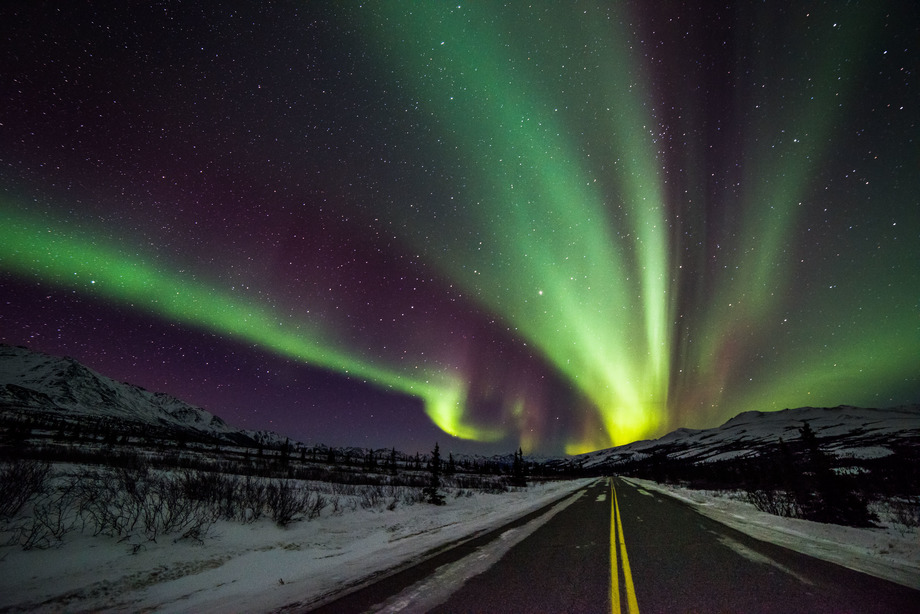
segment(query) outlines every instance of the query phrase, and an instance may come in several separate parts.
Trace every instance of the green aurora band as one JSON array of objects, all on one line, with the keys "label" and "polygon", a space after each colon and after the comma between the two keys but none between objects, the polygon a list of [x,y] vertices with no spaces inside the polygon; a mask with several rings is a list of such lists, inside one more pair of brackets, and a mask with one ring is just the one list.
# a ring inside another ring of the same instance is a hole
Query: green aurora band
[{"label": "green aurora band", "polygon": [[[383,54],[413,77],[418,98],[427,106],[476,176],[476,193],[469,189],[456,222],[492,244],[484,246],[447,233],[455,225],[436,218],[417,235],[451,247],[435,253],[420,242],[414,246],[532,343],[584,394],[598,411],[604,430],[588,430],[566,447],[572,453],[628,442],[658,430],[667,405],[670,353],[669,249],[656,159],[641,87],[617,87],[621,84],[641,82],[630,66],[625,34],[598,31],[596,15],[585,16],[584,22],[553,30],[525,20],[514,23],[520,37],[541,42],[509,58],[498,27],[491,29],[489,15],[446,10],[441,5],[423,4],[410,13],[393,10],[375,33],[383,43]],[[609,168],[587,168],[577,162],[587,155],[568,135],[552,90],[533,87],[543,79],[526,67],[552,65],[552,52],[561,47],[582,27],[603,46],[596,53],[607,62],[578,77],[608,84],[594,109],[580,111],[600,117],[605,130],[597,143],[599,158],[611,160]],[[562,8],[545,22],[559,24],[567,11]],[[463,26],[467,21],[481,25],[475,30]],[[605,194],[619,194],[614,206]]]},{"label": "green aurora band", "polygon": [[457,437],[490,441],[501,437],[497,431],[475,428],[462,422],[460,409],[466,394],[466,383],[443,372],[414,370],[412,374],[378,365],[359,356],[340,349],[341,345],[307,321],[297,321],[253,301],[244,301],[233,295],[179,273],[168,271],[122,249],[102,242],[96,233],[81,233],[16,212],[13,208],[0,206],[0,217],[4,230],[4,239],[0,244],[0,261],[5,269],[21,275],[111,300],[161,317],[259,346],[274,353],[334,371],[385,389],[420,398],[429,416],[444,431]]}]

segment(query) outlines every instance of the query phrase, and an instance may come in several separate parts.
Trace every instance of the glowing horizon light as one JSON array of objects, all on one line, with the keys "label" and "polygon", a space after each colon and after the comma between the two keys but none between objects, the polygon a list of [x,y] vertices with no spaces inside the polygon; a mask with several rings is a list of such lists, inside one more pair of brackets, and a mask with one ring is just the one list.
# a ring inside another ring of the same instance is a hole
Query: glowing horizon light
[{"label": "glowing horizon light", "polygon": [[272,352],[373,384],[378,387],[418,398],[423,401],[427,415],[445,432],[462,439],[499,439],[494,430],[480,429],[463,421],[464,383],[433,370],[412,378],[403,372],[386,368],[352,353],[338,349],[327,333],[303,320],[293,321],[254,301],[245,301],[214,288],[149,263],[137,255],[129,256],[121,249],[97,238],[15,212],[13,208],[0,205],[0,217],[4,230],[4,239],[0,244],[0,261],[5,269],[23,276],[101,296],[165,318],[255,344]]}]

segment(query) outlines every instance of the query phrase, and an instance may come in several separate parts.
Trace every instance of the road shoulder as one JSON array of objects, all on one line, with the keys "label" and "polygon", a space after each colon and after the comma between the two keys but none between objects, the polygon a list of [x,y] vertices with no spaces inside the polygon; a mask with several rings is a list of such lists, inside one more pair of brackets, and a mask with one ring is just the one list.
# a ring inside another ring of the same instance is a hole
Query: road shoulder
[{"label": "road shoulder", "polygon": [[892,530],[878,529],[861,529],[774,516],[757,510],[750,504],[727,497],[717,496],[707,491],[698,491],[636,478],[622,477],[623,480],[642,490],[651,491],[679,500],[691,506],[700,514],[758,540],[774,544],[810,556],[902,585],[920,591],[920,537],[916,530],[909,534],[900,535]]}]

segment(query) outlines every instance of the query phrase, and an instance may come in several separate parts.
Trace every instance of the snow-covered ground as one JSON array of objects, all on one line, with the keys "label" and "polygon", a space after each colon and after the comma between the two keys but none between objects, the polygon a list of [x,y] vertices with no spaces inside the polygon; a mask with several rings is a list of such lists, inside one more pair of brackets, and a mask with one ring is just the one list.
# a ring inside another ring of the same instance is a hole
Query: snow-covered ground
[{"label": "snow-covered ground", "polygon": [[[22,551],[14,547],[0,548],[0,611],[57,611],[266,612],[296,603],[306,606],[390,570],[420,559],[426,552],[470,535],[498,527],[583,487],[590,479],[532,486],[522,491],[448,498],[446,507],[419,504],[388,509],[347,511],[337,516],[326,512],[319,518],[280,528],[267,519],[250,525],[219,522],[202,543],[161,539],[159,543],[148,542],[134,555],[129,545],[105,538],[74,535],[59,549]],[[920,531],[892,524],[880,529],[858,529],[771,516],[730,494],[693,490],[630,478],[634,485],[682,499],[707,516],[755,537],[915,588],[920,589]],[[511,544],[494,545],[490,560],[495,561]],[[457,570],[447,571],[445,582],[462,581]],[[467,576],[484,570],[462,570]]]},{"label": "snow-covered ground", "polygon": [[886,518],[882,509],[878,510],[881,528],[856,528],[776,516],[758,510],[736,493],[696,490],[627,477],[628,482],[647,490],[659,492],[685,501],[702,514],[755,538],[772,543],[827,561],[920,590],[920,530],[897,524]]},{"label": "snow-covered ground", "polygon": [[60,611],[265,612],[293,603],[309,604],[392,568],[417,560],[429,550],[485,530],[496,528],[583,487],[590,479],[534,485],[522,491],[448,498],[444,507],[419,504],[388,509],[346,511],[338,516],[325,511],[321,517],[280,528],[267,519],[247,525],[230,522],[217,523],[202,543],[161,539],[158,543],[148,542],[134,555],[130,545],[101,537],[69,535],[65,544],[57,549],[24,551],[11,546],[0,549],[0,611]]}]

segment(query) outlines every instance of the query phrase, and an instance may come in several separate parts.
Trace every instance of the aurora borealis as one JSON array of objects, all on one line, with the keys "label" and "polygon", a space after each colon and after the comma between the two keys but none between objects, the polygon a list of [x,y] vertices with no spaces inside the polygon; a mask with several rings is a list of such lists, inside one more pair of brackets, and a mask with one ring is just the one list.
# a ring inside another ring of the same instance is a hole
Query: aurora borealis
[{"label": "aurora borealis", "polygon": [[712,427],[742,411],[845,404],[882,407],[920,401],[920,150],[917,139],[920,13],[906,1],[712,6],[707,3],[342,3],[131,7],[14,6],[1,9],[4,105],[0,122],[0,341],[77,358],[102,373],[199,404],[237,426],[273,429],[306,442],[428,450],[435,440],[455,451],[576,453],[661,435],[677,427]]}]

